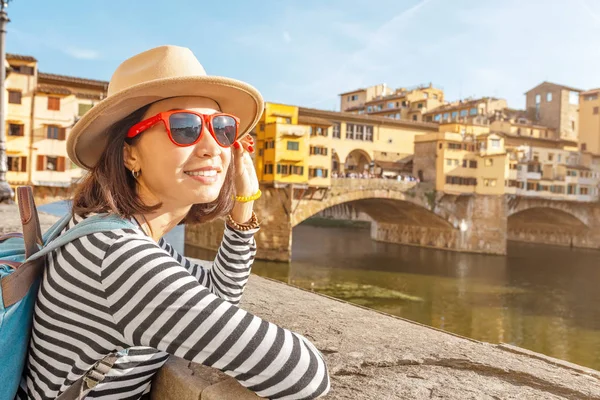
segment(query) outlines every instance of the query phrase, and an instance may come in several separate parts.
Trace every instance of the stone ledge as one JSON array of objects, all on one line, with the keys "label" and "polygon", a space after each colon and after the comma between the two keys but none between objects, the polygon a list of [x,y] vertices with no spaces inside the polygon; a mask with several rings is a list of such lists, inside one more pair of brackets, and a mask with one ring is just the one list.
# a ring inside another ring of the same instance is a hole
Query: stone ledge
[{"label": "stone ledge", "polygon": [[[243,298],[241,307],[267,320],[304,335],[313,342],[326,358],[333,387],[325,399],[427,399],[431,398],[452,399],[497,399],[512,398],[535,399],[600,399],[600,372],[594,370],[506,344],[497,345],[472,340],[379,312],[252,275]],[[208,367],[192,367],[197,372],[190,377],[193,396],[201,396],[206,390],[207,373],[214,378],[208,379],[217,398],[253,399],[257,398],[232,379],[219,372],[216,379]],[[178,390],[173,382],[184,382],[166,379],[155,383],[154,390],[167,393]],[[179,375],[190,374],[188,364],[184,362],[167,368],[182,368],[185,372]],[[187,399],[182,393],[181,397],[164,397]],[[165,384],[173,389],[160,388]],[[190,397],[197,400],[206,397]]]}]

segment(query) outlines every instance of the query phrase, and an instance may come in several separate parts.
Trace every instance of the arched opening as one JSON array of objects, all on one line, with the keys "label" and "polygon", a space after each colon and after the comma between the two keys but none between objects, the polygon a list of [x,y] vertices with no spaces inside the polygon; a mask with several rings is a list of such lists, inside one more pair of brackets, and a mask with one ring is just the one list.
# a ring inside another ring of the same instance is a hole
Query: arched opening
[{"label": "arched opening", "polygon": [[350,152],[346,158],[344,166],[346,172],[350,172],[359,173],[369,172],[369,168],[372,160],[368,154],[364,150],[356,149]]},{"label": "arched opening", "polygon": [[534,207],[534,208],[523,210],[509,216],[507,221],[508,225],[508,229],[523,229],[554,230],[565,230],[563,229],[575,230],[588,229],[585,223],[571,214],[561,210],[543,207]]}]

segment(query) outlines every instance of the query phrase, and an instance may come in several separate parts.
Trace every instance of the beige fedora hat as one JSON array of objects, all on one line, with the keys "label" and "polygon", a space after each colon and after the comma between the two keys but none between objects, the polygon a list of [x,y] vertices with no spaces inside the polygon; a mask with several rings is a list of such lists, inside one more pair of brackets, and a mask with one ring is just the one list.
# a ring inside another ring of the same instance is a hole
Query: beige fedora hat
[{"label": "beige fedora hat", "polygon": [[259,120],[263,111],[264,101],[259,91],[249,84],[234,79],[207,75],[203,67],[189,49],[176,46],[161,46],[136,55],[123,62],[115,71],[109,84],[107,97],[92,108],[72,128],[67,141],[67,150],[69,158],[76,164],[85,169],[90,169],[98,162],[106,146],[107,138],[106,130],[114,123],[124,118],[141,107],[163,99],[181,96],[200,96],[213,99],[219,104],[221,111],[235,115],[240,119],[240,137],[249,133]]}]

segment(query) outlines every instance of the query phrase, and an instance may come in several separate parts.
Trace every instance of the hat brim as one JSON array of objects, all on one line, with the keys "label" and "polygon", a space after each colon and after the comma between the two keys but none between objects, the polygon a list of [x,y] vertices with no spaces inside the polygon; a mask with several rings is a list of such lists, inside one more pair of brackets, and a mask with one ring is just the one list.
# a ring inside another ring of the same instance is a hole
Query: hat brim
[{"label": "hat brim", "polygon": [[67,152],[70,159],[81,168],[90,169],[97,163],[106,147],[108,137],[106,131],[112,124],[123,119],[143,106],[168,98],[186,96],[208,97],[218,103],[221,111],[237,116],[240,120],[240,138],[249,133],[254,127],[260,118],[263,111],[264,103],[262,96],[254,87],[246,83],[230,78],[210,76],[199,76],[197,77],[186,77],[168,78],[151,81],[136,85],[111,95],[97,104],[82,117],[71,130],[67,142]]}]

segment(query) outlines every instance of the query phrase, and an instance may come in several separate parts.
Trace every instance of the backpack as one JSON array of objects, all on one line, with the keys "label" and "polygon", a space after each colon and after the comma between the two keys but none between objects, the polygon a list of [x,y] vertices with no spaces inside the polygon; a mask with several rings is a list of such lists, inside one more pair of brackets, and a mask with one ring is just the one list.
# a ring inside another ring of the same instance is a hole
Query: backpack
[{"label": "backpack", "polygon": [[[101,214],[88,217],[70,229],[65,234],[60,235],[72,217],[69,212],[42,235],[31,186],[17,187],[18,206],[24,234],[12,233],[0,235],[0,394],[0,400],[13,400],[20,383],[27,357],[35,303],[41,278],[45,267],[46,255],[55,250],[78,238],[94,233],[116,229],[134,229],[133,223],[113,215]],[[116,359],[115,354],[109,354],[80,379],[71,386],[79,392],[73,395],[74,390],[70,390],[60,395],[57,399],[83,398],[93,386],[102,380]],[[93,376],[90,383],[89,373]],[[67,392],[72,393],[66,397]]]}]

